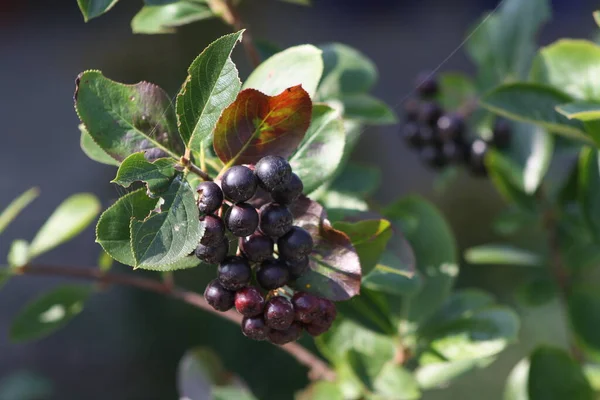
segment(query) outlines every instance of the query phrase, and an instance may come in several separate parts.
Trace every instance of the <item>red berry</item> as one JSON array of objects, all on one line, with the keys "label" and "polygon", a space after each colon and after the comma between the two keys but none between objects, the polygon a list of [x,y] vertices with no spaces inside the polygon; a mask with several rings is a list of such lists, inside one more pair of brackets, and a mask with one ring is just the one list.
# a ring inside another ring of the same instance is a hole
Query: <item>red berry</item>
[{"label": "red berry", "polygon": [[275,296],[268,301],[265,307],[264,316],[265,323],[272,329],[281,330],[287,329],[292,323],[294,319],[294,308],[291,302],[287,298],[280,296]]},{"label": "red berry", "polygon": [[297,340],[301,337],[302,331],[302,326],[299,322],[295,322],[284,330],[277,330],[273,329],[269,331],[268,336],[269,341],[274,344],[281,345],[292,342]]},{"label": "red berry", "polygon": [[265,302],[264,298],[260,292],[256,287],[250,286],[242,289],[236,292],[235,297],[235,306],[237,311],[241,314],[247,317],[253,317],[258,315],[262,313],[264,308]]},{"label": "red berry", "polygon": [[319,316],[320,310],[320,306],[319,299],[315,296],[308,293],[302,292],[297,292],[292,298],[292,303],[294,307],[296,320],[306,324],[310,324],[313,321]]}]

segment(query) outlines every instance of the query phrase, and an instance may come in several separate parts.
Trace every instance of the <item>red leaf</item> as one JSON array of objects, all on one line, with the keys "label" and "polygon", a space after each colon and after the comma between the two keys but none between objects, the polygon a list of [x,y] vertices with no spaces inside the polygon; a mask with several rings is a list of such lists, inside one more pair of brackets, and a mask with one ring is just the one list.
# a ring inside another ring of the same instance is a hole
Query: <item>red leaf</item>
[{"label": "red leaf", "polygon": [[308,93],[299,85],[287,89],[277,96],[268,96],[254,89],[247,89],[240,92],[236,100],[224,110],[216,126],[214,133],[214,149],[219,158],[229,166],[237,164],[254,164],[266,155],[277,155],[287,158],[294,152],[304,137],[310,123],[312,111],[312,103]]}]

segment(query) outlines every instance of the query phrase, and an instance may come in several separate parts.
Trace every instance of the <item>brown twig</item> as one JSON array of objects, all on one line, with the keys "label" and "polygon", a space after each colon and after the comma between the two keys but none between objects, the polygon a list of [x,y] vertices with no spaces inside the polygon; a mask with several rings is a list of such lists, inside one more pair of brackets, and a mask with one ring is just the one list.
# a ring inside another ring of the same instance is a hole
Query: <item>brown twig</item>
[{"label": "brown twig", "polygon": [[245,25],[233,0],[211,0],[209,3],[213,9],[217,11],[227,23],[233,26],[236,31],[238,31],[246,28],[242,38],[242,43],[248,59],[253,66],[256,67],[261,63],[261,59],[250,32]]},{"label": "brown twig", "polygon": [[203,170],[191,162],[189,158],[184,156],[180,158],[180,164],[186,168],[191,172],[197,175],[202,179],[205,181],[211,181],[213,180],[208,173]]},{"label": "brown twig", "polygon": [[[17,274],[24,275],[58,276],[81,279],[90,280],[106,285],[116,284],[134,287],[174,298],[238,324],[242,322],[242,316],[232,310],[223,313],[215,311],[200,294],[176,286],[172,286],[156,280],[131,274],[107,273],[95,268],[83,267],[69,267],[46,265],[25,265],[17,269]],[[315,379],[335,380],[335,372],[321,359],[298,343],[290,343],[279,347],[309,369],[309,379]]]}]

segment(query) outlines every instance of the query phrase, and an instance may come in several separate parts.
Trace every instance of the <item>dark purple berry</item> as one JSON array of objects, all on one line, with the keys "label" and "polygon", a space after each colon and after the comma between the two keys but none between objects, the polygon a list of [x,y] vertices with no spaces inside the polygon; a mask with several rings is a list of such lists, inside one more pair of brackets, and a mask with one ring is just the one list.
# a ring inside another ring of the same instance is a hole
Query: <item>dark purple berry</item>
[{"label": "dark purple berry", "polygon": [[204,226],[205,228],[203,236],[200,243],[204,245],[213,247],[218,245],[223,241],[225,233],[225,225],[221,218],[213,215],[205,215],[200,218],[200,221],[204,222]]},{"label": "dark purple berry", "polygon": [[259,222],[259,217],[255,208],[246,203],[240,203],[234,205],[229,208],[225,215],[224,220],[226,227],[230,230],[233,235],[240,237],[245,237],[250,235],[255,232]]},{"label": "dark purple berry", "polygon": [[270,203],[263,206],[259,211],[260,219],[259,226],[262,233],[271,237],[280,237],[287,233],[291,228],[293,224],[293,215],[286,206],[275,203]]},{"label": "dark purple berry", "polygon": [[261,341],[267,339],[270,328],[266,326],[262,316],[257,316],[255,317],[244,317],[241,324],[242,332],[245,336],[253,340]]},{"label": "dark purple berry", "polygon": [[293,226],[288,233],[277,240],[279,253],[284,259],[293,260],[298,260],[310,254],[313,247],[313,240],[310,234],[302,228],[297,226]]},{"label": "dark purple berry", "polygon": [[257,181],[253,171],[244,166],[238,165],[229,168],[222,177],[221,186],[225,197],[236,203],[240,203],[248,200],[254,196],[257,188]]},{"label": "dark purple berry", "polygon": [[416,82],[419,95],[423,98],[429,98],[434,96],[438,94],[439,89],[439,85],[435,75],[428,72],[424,72],[419,74]]},{"label": "dark purple berry", "polygon": [[269,331],[268,336],[269,341],[274,344],[278,345],[282,345],[296,341],[301,337],[302,333],[302,325],[294,321],[287,329],[283,330],[279,330],[273,329]]},{"label": "dark purple berry", "polygon": [[469,169],[472,175],[479,177],[483,177],[487,176],[487,169],[485,163],[485,157],[488,151],[488,146],[486,142],[481,139],[477,139],[471,144],[469,158]]},{"label": "dark purple berry", "polygon": [[411,122],[416,122],[418,118],[419,111],[420,105],[421,104],[419,100],[414,98],[409,98],[404,104],[404,109],[406,121]]},{"label": "dark purple berry", "polygon": [[291,326],[295,315],[293,305],[287,298],[280,296],[274,296],[266,303],[264,311],[264,318],[266,325],[273,329],[284,330]]},{"label": "dark purple berry", "polygon": [[430,146],[426,146],[421,150],[419,155],[422,162],[431,167],[437,169],[442,167],[446,165],[446,160],[441,150],[437,146],[433,146],[429,145]]},{"label": "dark purple berry", "polygon": [[272,239],[258,232],[256,232],[248,237],[240,238],[239,241],[239,248],[249,261],[254,262],[261,262],[271,257],[274,250],[274,243]]},{"label": "dark purple berry", "polygon": [[330,329],[330,326],[324,326],[313,324],[309,324],[304,327],[308,334],[315,337],[320,335],[326,332]]},{"label": "dark purple berry", "polygon": [[445,142],[442,147],[442,154],[444,158],[447,162],[454,163],[460,163],[464,160],[463,147],[461,144],[454,142]]},{"label": "dark purple berry", "polygon": [[331,300],[323,298],[319,298],[318,301],[319,305],[319,309],[317,314],[315,318],[311,324],[323,327],[329,328],[332,324],[336,317],[337,313],[335,305]]},{"label": "dark purple berry", "polygon": [[255,173],[259,183],[263,188],[270,192],[283,187],[288,184],[292,176],[292,169],[288,162],[283,157],[268,155],[270,156],[263,157],[255,166]]},{"label": "dark purple berry", "polygon": [[226,258],[223,262],[219,264],[218,271],[218,279],[222,286],[229,290],[237,291],[241,289],[249,284],[252,277],[252,272],[250,266],[246,260],[241,257],[234,256]]},{"label": "dark purple berry", "polygon": [[208,303],[216,310],[224,312],[232,308],[234,304],[235,293],[226,289],[215,279],[207,285],[204,293],[204,297]]},{"label": "dark purple berry", "polygon": [[256,271],[256,280],[263,289],[268,290],[273,290],[281,287],[287,284],[289,279],[289,272],[282,261],[274,259],[265,260]]},{"label": "dark purple berry", "polygon": [[438,131],[440,136],[443,141],[455,141],[459,140],[463,137],[465,126],[464,119],[460,115],[456,114],[445,114],[438,120],[437,125]]},{"label": "dark purple berry", "polygon": [[309,259],[307,255],[301,258],[296,260],[286,260],[285,262],[289,272],[291,279],[295,280],[299,278],[306,273],[309,269]]},{"label": "dark purple berry", "polygon": [[237,311],[241,314],[247,317],[251,317],[256,316],[262,313],[264,308],[265,302],[264,298],[261,293],[257,288],[253,286],[249,286],[241,289],[235,293],[235,306]]},{"label": "dark purple berry", "polygon": [[308,293],[302,292],[298,292],[294,294],[291,300],[294,307],[295,313],[295,320],[299,321],[303,323],[308,324],[312,323],[316,319],[317,319],[320,313],[320,309],[319,298],[315,296]]},{"label": "dark purple berry", "polygon": [[509,147],[510,145],[512,133],[512,128],[510,122],[504,119],[498,119],[495,123],[493,130],[493,135],[492,142],[495,147],[499,149],[504,149]]},{"label": "dark purple berry", "polygon": [[421,104],[418,118],[419,122],[426,126],[435,127],[437,126],[437,123],[442,114],[442,110],[439,105],[435,102],[425,102]]},{"label": "dark purple berry", "polygon": [[293,172],[290,181],[285,185],[272,191],[271,195],[274,201],[281,204],[290,204],[297,200],[302,193],[304,188],[301,179],[295,174]]},{"label": "dark purple berry", "polygon": [[410,147],[415,148],[419,148],[423,143],[420,126],[414,122],[408,122],[401,127],[401,133],[402,137]]},{"label": "dark purple berry", "polygon": [[229,242],[225,237],[218,245],[213,247],[200,244],[196,247],[195,254],[200,260],[209,264],[217,264],[225,259],[229,251]]},{"label": "dark purple berry", "polygon": [[199,196],[198,202],[198,206],[200,213],[205,214],[212,214],[221,207],[224,199],[223,193],[220,187],[215,183],[211,181],[200,183],[197,189],[197,192]]}]

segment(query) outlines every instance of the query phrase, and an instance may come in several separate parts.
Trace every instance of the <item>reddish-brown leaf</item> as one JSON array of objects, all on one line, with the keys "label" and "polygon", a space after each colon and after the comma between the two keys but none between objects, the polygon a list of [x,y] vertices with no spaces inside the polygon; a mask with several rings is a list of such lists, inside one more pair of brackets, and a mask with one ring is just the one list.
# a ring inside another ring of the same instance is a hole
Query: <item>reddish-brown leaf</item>
[{"label": "reddish-brown leaf", "polygon": [[301,142],[309,126],[312,112],[312,103],[308,93],[299,85],[285,90],[277,96],[269,96],[253,89],[247,89],[240,92],[236,100],[224,110],[216,126],[214,133],[214,149],[219,158],[228,165],[243,164],[253,164],[266,155],[277,155],[286,158],[292,154]]}]

